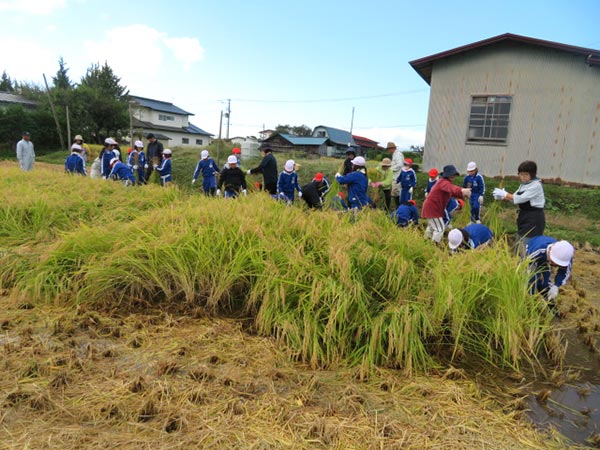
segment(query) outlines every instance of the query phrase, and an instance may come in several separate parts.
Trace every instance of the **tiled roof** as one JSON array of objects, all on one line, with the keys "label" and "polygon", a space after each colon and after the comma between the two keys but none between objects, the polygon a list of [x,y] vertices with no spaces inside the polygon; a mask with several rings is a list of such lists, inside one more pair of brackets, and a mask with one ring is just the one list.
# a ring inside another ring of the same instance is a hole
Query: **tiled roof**
[{"label": "tiled roof", "polygon": [[149,108],[156,111],[168,112],[169,113],[185,115],[195,115],[176,106],[171,103],[142,97],[134,96],[130,96],[133,101],[141,106]]}]

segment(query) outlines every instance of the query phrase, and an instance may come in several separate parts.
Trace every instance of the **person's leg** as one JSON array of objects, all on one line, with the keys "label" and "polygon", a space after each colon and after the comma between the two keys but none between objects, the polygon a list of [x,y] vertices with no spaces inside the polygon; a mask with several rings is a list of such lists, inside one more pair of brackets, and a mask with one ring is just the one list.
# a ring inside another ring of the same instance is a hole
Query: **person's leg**
[{"label": "person's leg", "polygon": [[385,210],[389,212],[390,212],[391,204],[391,190],[387,189],[389,190],[383,190],[384,196]]},{"label": "person's leg", "polygon": [[432,233],[431,240],[439,244],[441,242],[444,235],[444,230],[445,226],[444,223],[443,218],[438,218],[428,219],[428,226],[431,222],[432,229]]}]

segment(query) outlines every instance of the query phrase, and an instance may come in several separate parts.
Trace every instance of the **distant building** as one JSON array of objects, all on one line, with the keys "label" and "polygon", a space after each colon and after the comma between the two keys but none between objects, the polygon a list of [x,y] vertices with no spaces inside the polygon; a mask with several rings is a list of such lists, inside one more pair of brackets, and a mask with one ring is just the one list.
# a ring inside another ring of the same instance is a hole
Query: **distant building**
[{"label": "distant building", "polygon": [[276,152],[303,152],[309,155],[325,155],[327,151],[327,138],[323,137],[311,137],[299,136],[283,133],[274,133],[262,142],[262,146],[268,146]]},{"label": "distant building", "polygon": [[137,96],[130,96],[132,103],[132,120],[134,129],[140,131],[144,138],[147,133],[152,133],[166,146],[173,147],[177,146],[188,147],[207,147],[212,141],[213,135],[196,126],[189,122],[189,116],[194,115],[176,106],[171,103]]},{"label": "distant building", "polygon": [[334,156],[341,157],[345,155],[347,150],[350,145],[354,145],[356,144],[350,132],[336,128],[319,125],[313,129],[313,137],[326,138],[326,149],[320,154],[328,156]]},{"label": "distant building", "polygon": [[380,144],[376,141],[374,141],[365,137],[354,135],[352,135],[355,145],[357,149],[357,155],[359,154],[366,155],[369,150],[380,150],[378,149],[384,150],[377,144]]},{"label": "distant building", "polygon": [[259,146],[260,148],[260,142],[256,137],[252,136],[246,137],[237,137],[231,138],[232,143],[233,143],[241,149],[241,156],[242,160],[249,158],[259,157],[260,155]]},{"label": "distant building", "polygon": [[0,108],[5,108],[9,106],[15,105],[19,105],[24,107],[30,109],[34,108],[38,106],[38,102],[28,99],[21,95],[13,93],[7,92],[0,92]]},{"label": "distant building", "polygon": [[454,163],[463,173],[469,161],[476,161],[482,173],[489,176],[516,176],[517,165],[524,160],[535,160],[538,165],[538,174],[541,178],[595,185],[600,185],[600,50],[578,47],[511,34],[505,34],[412,61],[411,66],[431,87],[423,166],[427,169]]}]

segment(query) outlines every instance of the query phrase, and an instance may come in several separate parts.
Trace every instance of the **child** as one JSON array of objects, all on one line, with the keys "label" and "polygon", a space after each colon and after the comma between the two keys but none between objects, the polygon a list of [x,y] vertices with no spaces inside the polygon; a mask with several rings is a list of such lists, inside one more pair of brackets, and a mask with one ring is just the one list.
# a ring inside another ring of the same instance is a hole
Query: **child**
[{"label": "child", "polygon": [[330,184],[326,177],[321,172],[317,172],[312,181],[301,188],[302,192],[301,198],[305,201],[309,208],[321,209],[323,205],[323,200],[330,188]]},{"label": "child", "polygon": [[227,167],[221,171],[221,175],[219,178],[218,187],[216,193],[218,197],[221,193],[221,188],[224,187],[225,193],[224,192],[225,198],[234,198],[238,196],[241,191],[245,196],[247,193],[247,188],[245,174],[237,165],[237,160],[236,156],[232,154],[227,158]]},{"label": "child", "polygon": [[144,145],[143,145],[142,141],[138,140],[134,142],[134,146],[131,151],[128,155],[127,161],[127,165],[131,168],[137,179],[137,185],[145,184],[145,178],[144,180],[145,172],[144,167],[146,164],[146,159],[143,150]]},{"label": "child", "polygon": [[432,168],[428,173],[429,178],[428,181],[427,186],[425,190],[425,199],[435,184],[439,179],[439,173],[437,169],[436,168]]},{"label": "child", "polygon": [[294,202],[294,194],[297,190],[300,198],[302,198],[302,191],[298,183],[298,176],[294,169],[295,169],[295,162],[292,160],[287,160],[284,166],[284,170],[280,173],[277,185],[277,190],[278,194],[284,194],[290,204]]},{"label": "child", "polygon": [[164,149],[163,154],[163,160],[160,166],[156,164],[153,165],[153,168],[159,173],[161,181],[161,185],[165,186],[172,181],[172,176],[171,178],[172,170],[171,159],[172,155],[172,151],[169,149]]},{"label": "child", "polygon": [[65,163],[65,172],[72,174],[77,173],[83,176],[87,176],[84,159],[81,155],[82,147],[78,144],[73,144],[71,148],[71,154],[66,158]]},{"label": "child", "polygon": [[111,167],[110,162],[115,156],[113,152],[117,144],[115,140],[109,137],[105,139],[104,146],[101,151],[99,156],[101,164],[101,174],[104,179],[108,179],[111,171]]},{"label": "child", "polygon": [[464,206],[464,200],[451,197],[449,200],[447,205],[445,209],[444,222],[445,229],[452,229],[450,223],[452,216],[453,211],[461,211]]},{"label": "child", "polygon": [[464,179],[463,184],[463,188],[471,188],[471,195],[469,202],[471,212],[470,217],[471,222],[479,224],[480,222],[480,209],[483,202],[483,196],[485,192],[485,184],[483,176],[479,174],[477,166],[475,162],[469,162],[467,169],[467,174]]},{"label": "child", "polygon": [[450,231],[448,235],[449,248],[454,252],[464,249],[471,249],[480,248],[488,245],[493,240],[493,232],[486,226],[482,224],[470,224],[463,228],[457,228]]},{"label": "child", "polygon": [[358,156],[352,160],[353,171],[344,176],[339,173],[336,173],[336,179],[340,185],[348,184],[348,198],[346,203],[340,194],[342,207],[359,210],[366,206],[370,206],[373,204],[371,200],[367,195],[368,181],[366,173],[366,162],[364,157]]},{"label": "child", "polygon": [[192,184],[196,183],[195,182],[201,171],[202,172],[203,180],[203,190],[205,195],[215,196],[216,190],[216,173],[220,173],[220,171],[213,159],[209,157],[209,152],[206,150],[202,150],[201,155],[201,159],[198,163],[193,176]]},{"label": "child", "polygon": [[397,179],[397,183],[400,184],[401,189],[400,196],[400,204],[405,203],[412,199],[413,188],[416,186],[416,176],[415,172],[412,168],[412,161],[410,158],[406,158],[404,161],[403,167]]},{"label": "child", "polygon": [[124,180],[126,186],[135,185],[136,181],[135,177],[131,169],[127,165],[123,163],[116,157],[115,157],[110,160],[111,171],[109,174],[108,179],[120,180]]},{"label": "child", "polygon": [[413,224],[418,225],[418,220],[419,214],[414,200],[409,200],[407,203],[401,204],[391,216],[396,223],[399,227],[407,227]]}]

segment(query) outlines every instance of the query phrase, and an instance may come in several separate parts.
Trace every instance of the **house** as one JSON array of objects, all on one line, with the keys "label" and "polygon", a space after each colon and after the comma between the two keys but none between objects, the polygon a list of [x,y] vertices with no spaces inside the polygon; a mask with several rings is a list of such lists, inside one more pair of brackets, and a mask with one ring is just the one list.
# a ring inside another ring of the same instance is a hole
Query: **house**
[{"label": "house", "polygon": [[368,138],[352,134],[352,137],[354,141],[355,145],[357,149],[357,154],[361,154],[364,155],[368,154],[368,150],[384,150],[377,144],[379,143]]},{"label": "house", "polygon": [[250,158],[260,157],[260,150],[259,152],[260,143],[258,139],[254,136],[250,136],[244,137],[239,136],[231,138],[231,142],[240,148],[241,152],[241,156],[242,160]]},{"label": "house", "polygon": [[262,146],[269,146],[276,152],[303,152],[309,155],[324,155],[327,151],[327,137],[315,137],[297,136],[289,134],[275,132],[266,139],[263,142]]},{"label": "house", "polygon": [[15,105],[19,105],[25,108],[32,109],[38,106],[38,102],[29,99],[21,95],[9,92],[0,92],[0,108],[5,108],[9,106]]},{"label": "house", "polygon": [[482,173],[488,176],[515,176],[518,164],[526,159],[536,161],[540,178],[600,186],[600,50],[584,48],[507,33],[412,61],[410,65],[431,87],[423,166],[427,169],[433,167],[441,168],[447,164],[455,164],[463,173],[469,161],[476,161]]},{"label": "house", "polygon": [[189,122],[189,116],[194,115],[176,106],[171,103],[137,96],[130,96],[131,102],[131,109],[132,123],[134,130],[144,137],[151,132],[166,146],[173,147],[177,146],[186,147],[208,146],[211,142],[214,135],[207,132]]},{"label": "house", "polygon": [[327,126],[319,125],[313,129],[312,137],[326,138],[325,149],[319,154],[329,156],[337,156],[339,157],[344,156],[349,146],[354,146],[355,143],[351,133],[347,131]]}]

